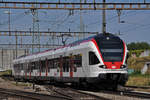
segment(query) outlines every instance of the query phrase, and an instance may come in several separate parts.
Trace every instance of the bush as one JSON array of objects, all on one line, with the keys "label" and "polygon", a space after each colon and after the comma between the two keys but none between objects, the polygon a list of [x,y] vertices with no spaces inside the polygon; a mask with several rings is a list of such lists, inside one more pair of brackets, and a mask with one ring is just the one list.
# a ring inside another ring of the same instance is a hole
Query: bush
[{"label": "bush", "polygon": [[0,76],[12,76],[12,70],[7,70],[3,72],[0,72]]}]

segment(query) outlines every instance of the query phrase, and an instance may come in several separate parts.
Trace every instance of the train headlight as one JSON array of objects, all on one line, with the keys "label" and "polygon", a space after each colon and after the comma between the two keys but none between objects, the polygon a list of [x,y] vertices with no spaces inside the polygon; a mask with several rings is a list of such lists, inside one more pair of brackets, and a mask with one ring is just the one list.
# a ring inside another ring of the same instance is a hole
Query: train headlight
[{"label": "train headlight", "polygon": [[125,65],[121,65],[121,67],[119,68],[124,69],[128,67]]},{"label": "train headlight", "polygon": [[105,65],[101,65],[98,67],[106,69],[106,66]]}]

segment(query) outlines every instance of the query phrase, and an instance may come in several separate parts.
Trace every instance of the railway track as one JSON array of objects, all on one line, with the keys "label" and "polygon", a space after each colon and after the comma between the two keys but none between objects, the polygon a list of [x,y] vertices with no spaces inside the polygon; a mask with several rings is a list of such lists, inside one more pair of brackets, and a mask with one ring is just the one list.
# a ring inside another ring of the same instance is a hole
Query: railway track
[{"label": "railway track", "polygon": [[[121,96],[125,96],[135,98],[139,98],[147,100],[150,100],[150,93],[146,92],[134,91],[102,91],[98,92],[95,93],[103,93],[108,94]],[[93,92],[92,94],[94,94]]]},{"label": "railway track", "polygon": [[126,91],[124,92],[120,92],[120,94],[127,96],[138,97],[139,98],[146,99],[150,99],[150,93],[145,92],[133,91]]},{"label": "railway track", "polygon": [[[146,100],[150,100],[150,93],[147,92],[133,91],[129,89],[125,89],[122,91],[107,91],[109,90],[105,91],[106,90],[97,91],[95,92],[95,89],[93,93],[90,93],[85,90],[80,90],[71,88],[67,88],[59,89],[61,88],[57,88],[53,90],[57,92],[58,93],[59,91],[59,94],[66,95],[68,96],[68,94],[71,98],[72,94],[74,94],[72,95],[76,98],[74,99],[80,100],[80,98],[84,98],[82,99],[87,100],[89,98],[91,98],[90,100],[94,100],[92,99],[93,97],[94,99],[95,100],[110,100],[110,98],[104,97],[99,95],[95,95],[95,93],[105,93],[108,94],[109,97],[109,94],[120,96],[135,98],[145,99]],[[147,89],[146,88],[146,87],[139,87],[141,88]],[[134,87],[137,88],[138,88],[138,87]],[[87,95],[87,99],[86,97]]]},{"label": "railway track", "polygon": [[94,92],[90,93],[91,91],[91,89],[89,93],[88,91],[89,90],[86,90],[74,89],[69,87],[61,88],[55,87],[53,88],[48,88],[48,92],[50,90],[56,93],[61,95],[62,96],[71,98],[75,100],[82,100],[80,99],[85,100],[110,100],[110,98],[104,97],[100,95],[95,95],[99,93],[99,94],[102,93],[108,94],[108,96],[110,95],[121,96],[135,98],[139,98],[143,99],[148,100],[150,99],[150,93],[146,92],[134,91],[127,89],[126,89],[122,91],[107,91],[103,90],[97,91],[95,93],[95,89]]},{"label": "railway track", "polygon": [[71,98],[69,98],[61,96],[57,96],[42,94],[30,92],[27,92],[15,90],[7,89],[0,88],[0,100],[3,98],[8,99],[9,98],[13,98],[13,100],[14,100],[14,98],[18,100],[71,100]]},{"label": "railway track", "polygon": [[59,95],[70,98],[73,100],[111,100],[103,97],[102,97],[87,93],[83,92],[80,91],[75,89],[69,88],[58,88],[54,87],[52,88],[48,86],[46,86],[47,90],[50,92],[55,92],[57,96],[58,95]]},{"label": "railway track", "polygon": [[148,86],[124,86],[127,88],[133,88],[138,89],[136,88],[145,89],[150,89],[150,87]]}]

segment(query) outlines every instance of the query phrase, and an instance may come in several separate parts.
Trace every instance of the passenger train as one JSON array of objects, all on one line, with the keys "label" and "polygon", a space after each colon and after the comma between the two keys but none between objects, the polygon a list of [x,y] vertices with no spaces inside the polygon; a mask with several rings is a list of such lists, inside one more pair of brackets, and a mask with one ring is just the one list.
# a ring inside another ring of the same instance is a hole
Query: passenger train
[{"label": "passenger train", "polygon": [[105,84],[103,85],[110,86],[125,85],[126,82],[128,78],[127,67],[126,63],[127,55],[127,47],[123,40],[122,41],[119,37],[109,33],[107,34],[100,34],[81,40],[77,41],[65,46],[56,49],[43,51],[43,52],[33,54],[18,58],[13,61],[13,67],[12,72],[14,77],[18,80],[31,81],[46,82],[50,82],[75,83],[79,84],[84,83],[100,85]]}]

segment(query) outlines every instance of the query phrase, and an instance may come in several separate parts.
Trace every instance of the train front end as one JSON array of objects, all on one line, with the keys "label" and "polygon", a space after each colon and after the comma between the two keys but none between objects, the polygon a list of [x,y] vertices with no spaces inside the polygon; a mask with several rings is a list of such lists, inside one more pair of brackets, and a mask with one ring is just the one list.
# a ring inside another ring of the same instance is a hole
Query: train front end
[{"label": "train front end", "polygon": [[125,43],[117,36],[110,34],[106,34],[108,35],[99,35],[97,36],[92,40],[96,48],[98,56],[100,62],[97,66],[97,70],[95,71],[97,75],[98,79],[97,82],[107,84],[107,83],[113,85],[113,86],[120,85],[125,85],[126,82],[128,78],[127,67],[126,63],[127,55],[127,48]]}]

